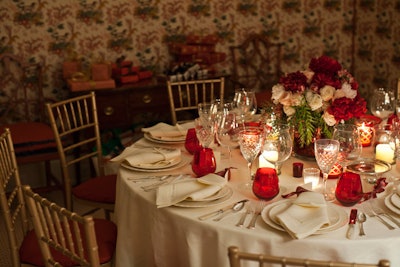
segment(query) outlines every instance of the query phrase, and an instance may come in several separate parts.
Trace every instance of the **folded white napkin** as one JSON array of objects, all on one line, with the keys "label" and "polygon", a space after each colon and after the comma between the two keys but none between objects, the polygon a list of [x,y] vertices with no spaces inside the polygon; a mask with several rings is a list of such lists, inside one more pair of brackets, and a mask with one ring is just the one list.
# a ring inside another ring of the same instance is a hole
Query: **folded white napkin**
[{"label": "folded white napkin", "polygon": [[208,174],[200,178],[194,178],[160,186],[157,190],[156,201],[157,208],[161,208],[173,205],[182,201],[186,199],[196,200],[200,200],[209,197],[213,195],[222,189],[226,184],[227,180],[220,176],[215,174]]},{"label": "folded white napkin", "polygon": [[162,140],[172,140],[183,139],[186,137],[187,131],[189,128],[193,128],[195,123],[191,122],[187,123],[180,125],[181,124],[176,124],[175,126],[160,122],[160,123],[157,124],[153,126],[146,128],[142,128],[142,132],[148,133],[154,138],[156,138]]},{"label": "folded white napkin", "polygon": [[136,167],[153,167],[158,166],[162,167],[170,164],[171,160],[181,157],[181,149],[157,148],[139,148],[131,146],[124,150],[121,154],[110,160],[113,162],[117,162],[126,161],[130,165]]},{"label": "folded white napkin", "polygon": [[293,238],[301,239],[313,234],[318,230],[324,225],[330,223],[327,210],[327,206],[323,195],[319,193],[313,192],[302,192],[297,198],[288,208],[277,215],[278,221]]}]

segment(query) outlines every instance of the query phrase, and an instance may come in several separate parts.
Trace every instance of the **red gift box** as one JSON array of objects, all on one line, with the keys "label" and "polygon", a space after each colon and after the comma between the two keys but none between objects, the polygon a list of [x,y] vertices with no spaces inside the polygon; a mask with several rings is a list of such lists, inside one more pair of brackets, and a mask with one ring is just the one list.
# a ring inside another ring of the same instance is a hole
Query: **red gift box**
[{"label": "red gift box", "polygon": [[139,76],[137,75],[129,75],[125,76],[121,76],[120,79],[120,83],[124,84],[129,83],[134,83],[139,81]]},{"label": "red gift box", "polygon": [[63,62],[63,77],[64,79],[68,79],[72,78],[73,74],[81,71],[81,67],[80,63],[79,63],[75,61],[65,61],[67,62]]},{"label": "red gift box", "polygon": [[99,63],[95,64],[92,64],[91,66],[91,70],[92,80],[95,81],[101,81],[110,80],[111,78],[111,67],[109,64],[103,63]]},{"label": "red gift box", "polygon": [[115,81],[111,79],[110,80],[98,81],[92,81],[94,80],[86,81],[78,81],[68,80],[68,84],[70,88],[70,90],[74,92],[77,91],[85,91],[101,89],[108,89],[115,88],[116,86]]},{"label": "red gift box", "polygon": [[153,72],[151,71],[140,71],[138,74],[140,80],[147,79],[151,78],[153,76]]}]

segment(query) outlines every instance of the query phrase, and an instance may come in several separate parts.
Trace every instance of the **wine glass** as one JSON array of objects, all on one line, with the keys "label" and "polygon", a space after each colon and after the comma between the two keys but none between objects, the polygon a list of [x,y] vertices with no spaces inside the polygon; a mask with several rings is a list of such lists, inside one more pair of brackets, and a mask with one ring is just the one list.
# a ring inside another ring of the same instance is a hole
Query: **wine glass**
[{"label": "wine glass", "polygon": [[338,162],[344,169],[345,172],[346,164],[347,162],[357,160],[361,154],[362,150],[362,145],[361,140],[358,129],[355,125],[347,124],[340,124],[335,126],[333,132],[332,139],[338,140],[340,144],[338,158]]},{"label": "wine glass", "polygon": [[228,151],[228,158],[230,162],[231,156],[231,152],[232,148],[238,146],[238,138],[239,132],[241,128],[237,122],[236,118],[236,114],[232,111],[230,102],[223,105],[227,107],[223,111],[219,116],[216,129],[216,135],[218,143],[223,146],[227,147]]},{"label": "wine glass", "polygon": [[207,119],[203,117],[199,117],[194,120],[195,130],[197,138],[202,146],[203,147],[196,151],[195,152],[192,163],[192,170],[198,177],[203,176],[216,170],[216,160],[213,151],[209,146],[213,142],[214,138],[214,132],[215,128],[214,123]]},{"label": "wine glass", "polygon": [[340,144],[339,141],[331,139],[317,139],[314,144],[315,156],[318,165],[323,174],[323,183],[324,181],[323,193],[326,201],[333,201],[335,198],[333,194],[327,191],[327,183],[329,172],[336,161],[339,153]]},{"label": "wine glass", "polygon": [[387,118],[395,112],[395,104],[396,106],[395,100],[394,93],[391,91],[384,88],[380,88],[377,90],[372,94],[370,103],[370,107],[372,114],[382,119],[383,120],[387,120]]},{"label": "wine glass", "polygon": [[246,188],[251,188],[252,184],[251,179],[252,181],[252,176],[251,171],[253,162],[260,152],[263,143],[264,137],[264,132],[258,127],[246,127],[239,132],[239,140],[240,150],[243,156],[247,162],[250,180],[250,182],[245,184]]},{"label": "wine glass", "polygon": [[273,127],[264,128],[265,133],[265,137],[264,144],[262,149],[261,156],[266,160],[274,164],[275,168],[278,172],[280,164],[281,164],[289,158],[291,154],[293,145],[293,141],[291,135],[289,126],[284,124],[280,124]]},{"label": "wine glass", "polygon": [[235,106],[237,112],[240,116],[243,121],[244,121],[249,118],[257,112],[257,103],[255,93],[253,90],[245,89],[246,88],[242,88],[240,89],[235,91],[233,102]]}]

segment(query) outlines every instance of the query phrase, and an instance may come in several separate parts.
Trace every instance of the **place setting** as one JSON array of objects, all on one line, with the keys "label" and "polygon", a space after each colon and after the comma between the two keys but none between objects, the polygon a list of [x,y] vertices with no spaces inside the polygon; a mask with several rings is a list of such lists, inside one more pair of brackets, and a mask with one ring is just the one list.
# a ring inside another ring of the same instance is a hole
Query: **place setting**
[{"label": "place setting", "polygon": [[189,163],[189,159],[186,157],[182,157],[180,149],[176,148],[154,147],[137,147],[133,146],[128,147],[118,156],[111,159],[111,163],[112,162],[120,163],[120,166],[126,169],[142,172],[160,172],[173,170],[184,166]]},{"label": "place setting", "polygon": [[153,126],[146,128],[142,128],[142,132],[144,133],[144,138],[150,141],[155,143],[166,144],[181,144],[185,142],[186,137],[188,129],[193,128],[194,126],[193,122],[189,122],[181,124],[171,125],[166,123],[160,122]]}]

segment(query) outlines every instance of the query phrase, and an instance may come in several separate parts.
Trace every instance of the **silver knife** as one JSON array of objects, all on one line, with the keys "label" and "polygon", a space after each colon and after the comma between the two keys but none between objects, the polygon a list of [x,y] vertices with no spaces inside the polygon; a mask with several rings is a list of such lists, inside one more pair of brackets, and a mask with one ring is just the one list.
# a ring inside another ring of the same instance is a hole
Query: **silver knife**
[{"label": "silver knife", "polygon": [[348,239],[352,239],[353,237],[354,230],[354,226],[356,222],[357,218],[357,209],[352,209],[350,214],[348,230],[347,231],[346,236]]},{"label": "silver knife", "polygon": [[244,199],[237,202],[224,207],[217,210],[203,215],[197,218],[200,220],[205,220],[219,214],[221,214],[228,210],[232,209],[232,207],[239,203],[243,202],[247,202],[248,200],[249,199]]}]

